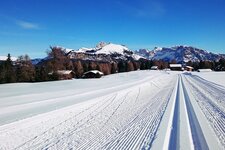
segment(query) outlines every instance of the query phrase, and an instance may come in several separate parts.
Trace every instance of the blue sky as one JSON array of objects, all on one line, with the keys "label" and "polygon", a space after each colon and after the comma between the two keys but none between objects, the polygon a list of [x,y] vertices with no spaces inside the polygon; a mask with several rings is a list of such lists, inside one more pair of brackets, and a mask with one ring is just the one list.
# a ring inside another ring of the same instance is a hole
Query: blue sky
[{"label": "blue sky", "polygon": [[27,54],[33,58],[42,57],[46,56],[46,51],[50,45],[59,45],[64,47],[77,49],[81,47],[92,47],[101,41],[127,45],[131,49],[147,48],[152,49],[157,46],[189,45],[209,50],[218,53],[225,53],[225,0],[135,0],[6,0],[0,2],[0,55],[6,55],[11,52],[11,55],[16,56],[23,54]]}]

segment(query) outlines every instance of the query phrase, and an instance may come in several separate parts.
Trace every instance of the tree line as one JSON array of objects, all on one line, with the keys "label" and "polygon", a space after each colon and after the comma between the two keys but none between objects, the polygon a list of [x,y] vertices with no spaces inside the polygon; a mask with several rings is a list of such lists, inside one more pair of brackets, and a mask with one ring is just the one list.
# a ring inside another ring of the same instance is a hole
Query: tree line
[{"label": "tree line", "polygon": [[[19,56],[16,62],[12,61],[9,53],[6,61],[0,62],[0,83],[4,83],[27,82],[35,82],[50,81],[59,80],[59,74],[56,72],[59,70],[72,70],[75,74],[74,78],[82,78],[84,72],[92,70],[98,70],[102,72],[106,75],[123,72],[126,72],[138,70],[144,70],[149,69],[153,66],[158,66],[159,69],[163,69],[168,68],[170,63],[176,63],[176,61],[167,62],[160,60],[151,60],[141,59],[137,61],[131,60],[127,61],[109,62],[89,61],[85,60],[78,60],[70,59],[66,52],[61,48],[55,47],[51,47],[47,54],[48,59],[36,65],[33,65],[31,60],[28,55],[23,55]],[[194,67],[194,70],[200,69],[209,68],[216,71],[225,71],[225,60],[223,59],[217,61],[212,61],[214,62],[208,61],[192,62],[190,61],[185,64]]]}]

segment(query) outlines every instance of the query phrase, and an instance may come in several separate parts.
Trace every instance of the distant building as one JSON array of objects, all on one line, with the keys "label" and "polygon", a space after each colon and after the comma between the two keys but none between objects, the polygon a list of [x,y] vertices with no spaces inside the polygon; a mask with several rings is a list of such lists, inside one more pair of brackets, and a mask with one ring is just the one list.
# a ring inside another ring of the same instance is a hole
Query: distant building
[{"label": "distant building", "polygon": [[[59,70],[57,71],[56,72],[56,73],[58,76],[60,80],[66,80],[74,78],[75,74],[72,70]],[[53,72],[50,72],[49,75],[53,75]]]},{"label": "distant building", "polygon": [[169,68],[166,68],[162,70],[166,71],[171,71],[171,69]]},{"label": "distant building", "polygon": [[183,71],[182,65],[180,64],[170,64],[170,69],[173,71]]},{"label": "distant building", "polygon": [[187,71],[193,71],[194,68],[190,66],[186,66],[185,69]]},{"label": "distant building", "polygon": [[101,72],[97,70],[90,70],[92,71],[85,72],[82,77],[85,78],[101,78],[104,74]]},{"label": "distant building", "polygon": [[201,72],[212,72],[212,70],[210,69],[199,69],[196,71]]},{"label": "distant building", "polygon": [[152,65],[151,70],[158,70],[158,66],[153,66]]}]

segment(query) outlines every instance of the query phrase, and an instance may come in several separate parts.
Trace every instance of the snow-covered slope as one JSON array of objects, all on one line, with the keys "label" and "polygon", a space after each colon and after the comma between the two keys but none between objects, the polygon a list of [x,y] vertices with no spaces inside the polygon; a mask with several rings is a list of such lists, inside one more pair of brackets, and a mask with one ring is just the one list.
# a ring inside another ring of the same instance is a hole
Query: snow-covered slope
[{"label": "snow-covered slope", "polygon": [[[126,46],[117,44],[100,42],[96,47],[92,48],[86,48],[84,47],[77,50],[72,50],[69,52],[68,52],[71,58],[74,59],[78,58],[81,59],[83,58],[85,60],[101,60],[105,61],[106,59],[114,61],[117,60],[137,60],[144,57],[139,56],[138,54],[134,54],[133,51],[129,50]],[[67,50],[69,49],[64,49]]]},{"label": "snow-covered slope", "polygon": [[221,85],[225,87],[225,80],[221,80],[224,78],[225,74],[225,73],[221,71],[222,72],[217,72],[211,71],[213,72],[192,72],[193,75],[196,75],[208,81],[214,82],[215,83],[219,85]]},{"label": "snow-covered slope", "polygon": [[101,48],[95,53],[100,54],[116,54],[114,53],[118,54],[122,54],[121,55],[125,54],[125,51],[129,51],[127,47],[120,45],[109,43],[111,44],[108,44]]},{"label": "snow-covered slope", "polygon": [[136,53],[145,57],[146,58],[155,60],[159,60],[170,61],[175,60],[178,62],[185,62],[192,61],[194,62],[202,60],[215,61],[217,61],[222,58],[225,58],[224,55],[220,54],[217,54],[209,52],[208,51],[193,47],[189,46],[173,46],[175,47],[168,48],[162,47],[164,48],[157,47],[151,51],[145,50],[141,49],[143,50],[136,51]]},{"label": "snow-covered slope", "polygon": [[[151,149],[155,150],[168,149],[225,149],[225,123],[224,119],[225,107],[225,87],[217,85],[202,79],[195,75],[177,72],[151,71],[135,71],[133,72],[116,74],[107,76],[100,79],[80,80],[37,83],[20,83],[0,85],[0,150],[7,150],[15,149],[22,150],[27,149],[31,150],[42,149],[131,149]],[[224,80],[223,76],[216,77]]]},{"label": "snow-covered slope", "polygon": [[76,51],[75,52],[87,53],[100,54],[108,54],[106,55],[113,54],[119,54],[123,55],[124,53],[124,51],[128,51],[130,50],[126,47],[122,45],[115,44],[109,43],[110,44],[105,44],[102,46],[98,46],[98,45],[94,48],[89,48],[83,47],[79,49]]}]

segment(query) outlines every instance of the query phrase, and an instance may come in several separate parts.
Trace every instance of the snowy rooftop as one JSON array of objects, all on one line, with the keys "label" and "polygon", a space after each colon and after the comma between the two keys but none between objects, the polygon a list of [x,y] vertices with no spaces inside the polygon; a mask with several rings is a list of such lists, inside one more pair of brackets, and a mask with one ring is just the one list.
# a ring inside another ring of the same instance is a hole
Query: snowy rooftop
[{"label": "snowy rooftop", "polygon": [[92,70],[84,73],[84,74],[91,73],[89,72],[96,74],[104,75],[105,74],[97,70]]},{"label": "snowy rooftop", "polygon": [[58,70],[57,72],[58,74],[67,75],[73,72],[72,70]]},{"label": "snowy rooftop", "polygon": [[186,68],[192,69],[194,68],[190,66],[186,66]]},{"label": "snowy rooftop", "polygon": [[158,69],[158,66],[152,66],[151,69]]},{"label": "snowy rooftop", "polygon": [[213,70],[209,69],[198,69],[199,72],[211,72]]},{"label": "snowy rooftop", "polygon": [[[64,75],[68,75],[74,71],[71,70],[59,70],[58,69],[57,74]],[[52,73],[54,72],[51,72],[47,74],[51,75],[54,74]]]},{"label": "snowy rooftop", "polygon": [[182,65],[180,64],[170,64],[170,67],[182,67]]}]

